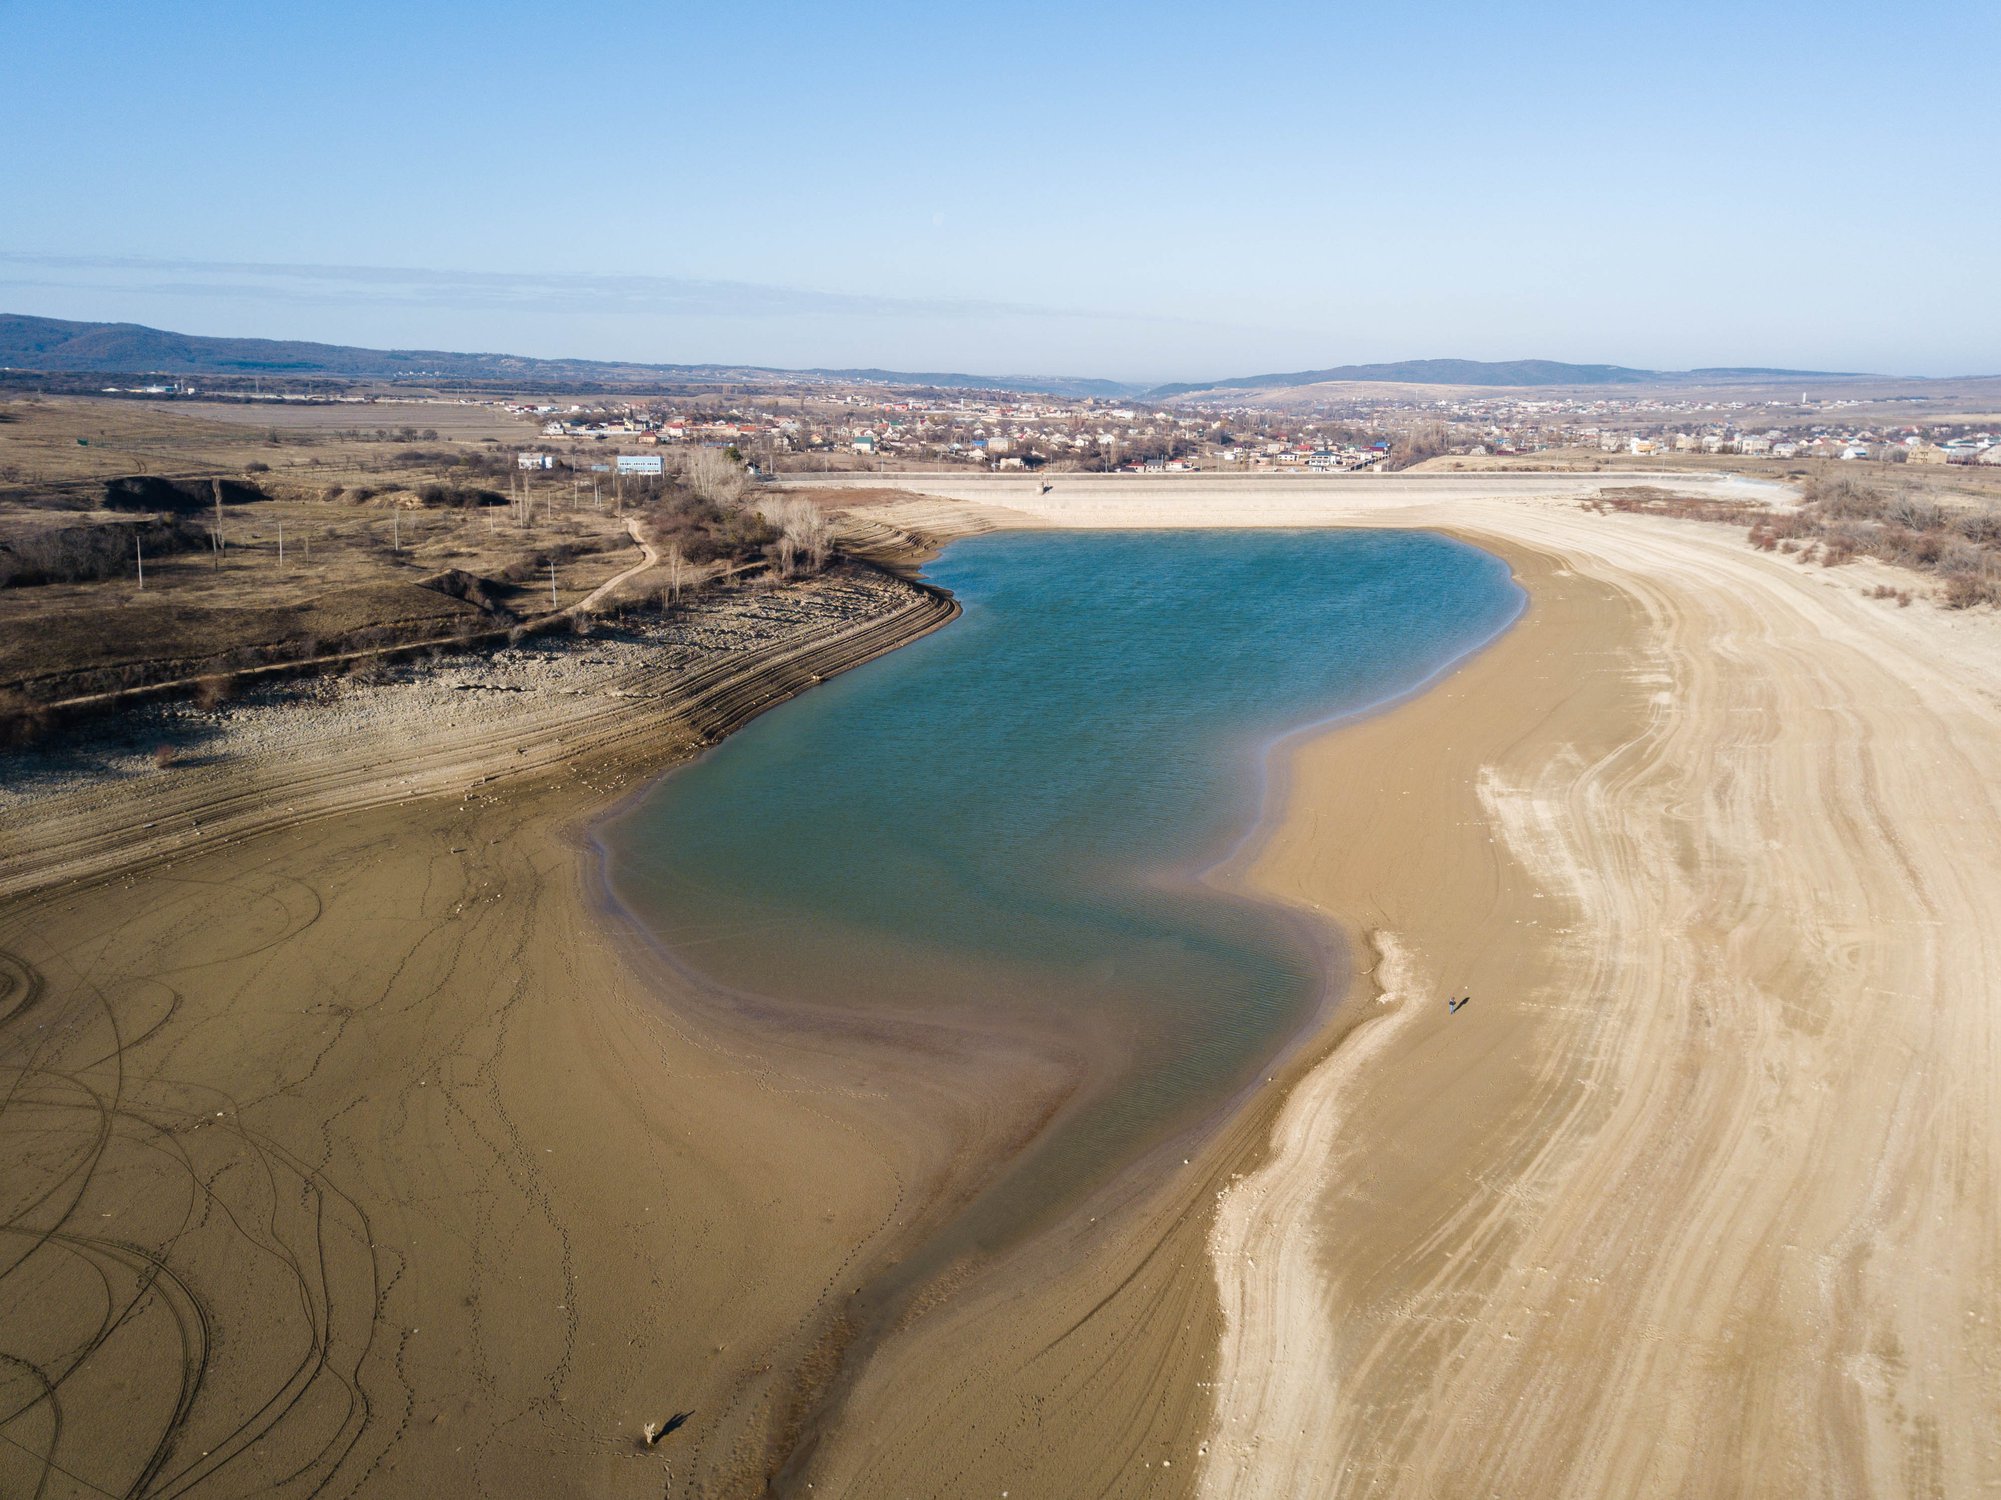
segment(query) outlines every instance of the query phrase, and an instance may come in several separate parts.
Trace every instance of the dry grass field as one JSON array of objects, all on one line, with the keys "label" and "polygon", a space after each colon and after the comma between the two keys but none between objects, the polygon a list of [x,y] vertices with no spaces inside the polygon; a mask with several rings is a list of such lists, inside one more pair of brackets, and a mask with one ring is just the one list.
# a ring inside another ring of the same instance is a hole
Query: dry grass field
[{"label": "dry grass field", "polygon": [[[663,498],[658,481],[551,473],[517,474],[512,453],[533,440],[533,428],[495,408],[407,403],[259,406],[33,396],[0,404],[0,690],[10,710],[350,650],[477,635],[572,606],[643,557],[629,524]],[[169,484],[135,484],[130,476],[163,476]]]}]

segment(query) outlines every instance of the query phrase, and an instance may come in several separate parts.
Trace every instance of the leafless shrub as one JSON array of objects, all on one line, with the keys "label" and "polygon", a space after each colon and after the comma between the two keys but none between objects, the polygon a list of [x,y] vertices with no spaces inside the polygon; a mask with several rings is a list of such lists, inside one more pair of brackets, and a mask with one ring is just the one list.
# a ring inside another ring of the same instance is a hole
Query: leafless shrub
[{"label": "leafless shrub", "polygon": [[175,746],[167,743],[159,743],[155,747],[151,755],[156,768],[163,771],[172,768],[178,761],[178,752]]},{"label": "leafless shrub", "polygon": [[746,561],[777,539],[777,530],[756,510],[741,506],[727,507],[686,490],[672,489],[647,511],[646,526],[650,537],[664,549],[678,548],[685,560],[696,564],[719,560]]},{"label": "leafless shrub", "polygon": [[1942,600],[1947,607],[1953,609],[1966,609],[1977,605],[2001,603],[2001,579],[1983,574],[1959,573],[1946,578]]},{"label": "leafless shrub", "polygon": [[73,526],[21,526],[0,537],[0,586],[84,582],[131,575],[136,571],[135,555],[140,548],[147,559],[208,546],[207,533],[199,523],[183,518],[161,517],[136,523],[89,523]]},{"label": "leafless shrub", "polygon": [[662,591],[661,599],[663,610],[679,603],[684,590],[694,582],[695,572],[678,544],[670,544],[666,550],[662,565],[668,581]]},{"label": "leafless shrub", "polygon": [[731,507],[740,501],[748,485],[748,478],[742,465],[721,450],[702,447],[693,449],[683,457],[681,467],[682,475],[689,487],[700,498],[718,506]]},{"label": "leafless shrub", "polygon": [[1435,421],[1418,422],[1397,437],[1383,466],[1387,470],[1400,470],[1448,452],[1451,446],[1449,431],[1443,423]]},{"label": "leafless shrub", "polygon": [[197,706],[205,710],[213,709],[235,698],[238,684],[234,674],[217,673],[201,677],[196,683],[195,698]]},{"label": "leafless shrub", "polygon": [[53,716],[45,706],[16,689],[0,690],[0,746],[18,747],[32,744],[43,738],[54,726]]},{"label": "leafless shrub", "polygon": [[1740,522],[1761,512],[1762,508],[1754,503],[1677,494],[1649,484],[1607,489],[1583,504],[1589,509],[1636,514],[1656,514],[1682,519]]},{"label": "leafless shrub", "polygon": [[1890,523],[1921,532],[1936,530],[1946,524],[1947,514],[1943,507],[1932,501],[1908,494],[1891,497],[1884,505],[1883,518]]},{"label": "leafless shrub", "polygon": [[787,578],[799,571],[800,558],[804,558],[809,572],[820,572],[826,565],[832,550],[833,526],[827,516],[817,507],[802,498],[781,496],[767,498],[759,503],[758,510],[779,533],[776,545],[779,573]]},{"label": "leafless shrub", "polygon": [[[1757,549],[1797,555],[1798,560],[1837,567],[1857,556],[1870,556],[1899,567],[1937,574],[1946,585],[1942,596],[1950,608],[1965,608],[2001,601],[2001,512],[1956,510],[1905,487],[1887,490],[1844,473],[1812,475],[1802,487],[1804,498],[1798,509],[1761,518],[1748,529],[1747,540]],[[1879,586],[1871,597],[1896,599],[1900,607],[1909,607],[1909,591]]]}]

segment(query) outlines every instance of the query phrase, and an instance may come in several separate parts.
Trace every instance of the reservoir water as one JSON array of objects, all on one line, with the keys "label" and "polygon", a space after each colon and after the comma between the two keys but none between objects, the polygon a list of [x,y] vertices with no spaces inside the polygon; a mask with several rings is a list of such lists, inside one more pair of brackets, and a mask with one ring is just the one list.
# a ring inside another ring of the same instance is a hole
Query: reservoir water
[{"label": "reservoir water", "polygon": [[1404,695],[1505,629],[1526,601],[1499,558],[1436,534],[1409,531],[1006,533],[952,544],[925,572],[964,604],[960,620],[775,709],[653,788],[606,835],[615,892],[683,965],[730,989],[822,1004],[983,1013],[1033,1023],[1117,1058],[1109,1082],[1069,1106],[999,1188],[1012,1205],[981,1233],[998,1237],[1036,1206],[1057,1206],[1243,1088],[1310,1016],[1328,981],[1323,947],[1287,915],[1199,880],[1258,825],[1273,744],[1288,733]]}]

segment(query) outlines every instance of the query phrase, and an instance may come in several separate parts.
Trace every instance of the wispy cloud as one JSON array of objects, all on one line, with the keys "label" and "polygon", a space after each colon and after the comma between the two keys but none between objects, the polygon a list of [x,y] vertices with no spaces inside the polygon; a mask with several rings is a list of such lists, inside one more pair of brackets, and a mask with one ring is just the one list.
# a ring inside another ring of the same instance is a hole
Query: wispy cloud
[{"label": "wispy cloud", "polygon": [[825,317],[958,319],[1011,318],[1190,325],[1185,319],[1040,306],[985,299],[909,298],[732,281],[643,275],[551,274],[439,270],[429,268],[185,260],[147,257],[0,251],[0,286],[58,287],[72,285],[150,295],[200,295],[320,305],[365,302],[374,306],[725,318]]}]

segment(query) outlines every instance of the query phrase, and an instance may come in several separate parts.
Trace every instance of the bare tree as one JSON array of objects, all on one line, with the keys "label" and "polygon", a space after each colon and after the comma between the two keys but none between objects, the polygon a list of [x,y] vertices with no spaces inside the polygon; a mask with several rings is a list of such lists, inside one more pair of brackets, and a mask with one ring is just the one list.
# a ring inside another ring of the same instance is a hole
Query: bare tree
[{"label": "bare tree", "polygon": [[832,551],[833,525],[825,513],[808,501],[797,497],[774,496],[760,502],[757,511],[779,531],[778,551],[781,574],[791,577],[798,569],[798,562],[803,554],[809,572],[818,572],[825,568]]},{"label": "bare tree", "polygon": [[698,496],[718,505],[732,506],[740,502],[747,486],[748,479],[743,467],[726,453],[718,449],[702,447],[691,450],[682,461],[683,476]]},{"label": "bare tree", "polygon": [[663,607],[680,602],[684,589],[692,580],[693,571],[680,546],[676,544],[669,547],[663,564],[667,579],[667,586],[662,592]]},{"label": "bare tree", "polygon": [[1416,423],[1399,436],[1384,467],[1393,470],[1406,468],[1451,451],[1450,433],[1444,423],[1433,420]]}]

